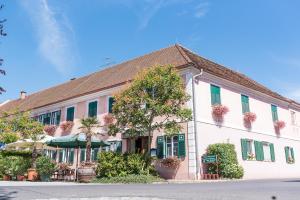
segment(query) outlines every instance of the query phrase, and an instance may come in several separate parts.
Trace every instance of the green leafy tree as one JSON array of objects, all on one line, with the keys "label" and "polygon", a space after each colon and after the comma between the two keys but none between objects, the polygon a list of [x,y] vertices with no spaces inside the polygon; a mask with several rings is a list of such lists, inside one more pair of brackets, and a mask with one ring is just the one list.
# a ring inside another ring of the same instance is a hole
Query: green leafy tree
[{"label": "green leafy tree", "polygon": [[30,117],[30,113],[28,112],[13,111],[13,112],[8,113],[4,113],[0,121],[0,131],[3,133],[7,133],[16,135],[21,138],[24,139],[30,139],[33,141],[32,146],[32,168],[36,168],[37,148],[37,141],[43,138],[43,125]]},{"label": "green leafy tree", "polygon": [[130,137],[134,137],[148,135],[148,152],[150,151],[151,145],[152,135],[154,131],[163,129],[166,134],[175,134],[181,131],[181,127],[180,122],[191,120],[192,116],[191,110],[185,107],[185,103],[191,98],[186,94],[183,81],[173,66],[168,65],[166,66],[155,66],[143,71],[135,77],[134,81],[125,89],[119,93],[115,95],[115,102],[113,106],[113,114],[115,123],[109,124],[109,134],[114,135],[119,132]]},{"label": "green leafy tree", "polygon": [[86,144],[86,158],[87,162],[90,162],[91,160],[91,148],[92,136],[97,134],[94,130],[95,128],[100,127],[99,124],[99,122],[96,117],[89,117],[81,120],[81,124],[82,126],[78,128],[81,129],[85,134],[87,143]]}]

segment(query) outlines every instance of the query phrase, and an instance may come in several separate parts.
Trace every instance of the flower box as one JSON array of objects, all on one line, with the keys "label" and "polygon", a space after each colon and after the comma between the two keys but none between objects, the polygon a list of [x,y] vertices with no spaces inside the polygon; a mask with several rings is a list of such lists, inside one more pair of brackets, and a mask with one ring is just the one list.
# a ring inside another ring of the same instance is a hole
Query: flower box
[{"label": "flower box", "polygon": [[255,122],[257,117],[255,113],[250,112],[246,112],[244,115],[244,121],[248,123],[252,123]]},{"label": "flower box", "polygon": [[57,127],[54,125],[46,125],[44,128],[44,130],[48,135],[53,136],[55,132]]},{"label": "flower box", "polygon": [[274,125],[275,129],[280,130],[284,128],[285,126],[285,122],[283,121],[278,120],[274,122]]},{"label": "flower box", "polygon": [[213,119],[218,122],[222,122],[224,118],[224,114],[225,116],[229,111],[228,107],[220,104],[219,105],[215,105],[212,107],[212,111]]},{"label": "flower box", "polygon": [[67,121],[63,122],[60,126],[60,127],[64,132],[68,132],[71,131],[74,125],[74,122],[72,121]]},{"label": "flower box", "polygon": [[104,125],[108,126],[109,125],[113,124],[115,120],[112,114],[106,114],[103,119],[104,121]]}]

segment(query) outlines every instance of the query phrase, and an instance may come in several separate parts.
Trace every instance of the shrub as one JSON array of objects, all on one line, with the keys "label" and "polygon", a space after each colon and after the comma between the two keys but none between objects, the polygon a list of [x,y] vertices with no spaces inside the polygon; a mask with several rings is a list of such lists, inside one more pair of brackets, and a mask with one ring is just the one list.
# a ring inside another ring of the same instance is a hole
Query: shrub
[{"label": "shrub", "polygon": [[131,183],[147,183],[160,182],[164,181],[164,180],[156,176],[150,175],[136,175],[133,174],[122,177],[109,177],[111,178],[105,177],[99,178],[94,180],[93,182],[102,183],[122,183],[126,184]]},{"label": "shrub", "polygon": [[3,132],[5,133],[1,133],[0,136],[0,142],[7,144],[15,142],[21,138],[15,133],[11,132]]},{"label": "shrub", "polygon": [[98,163],[96,171],[97,176],[102,177],[110,177],[123,176],[127,175],[126,169],[125,166],[125,160],[123,155],[113,152],[109,151],[110,152],[102,152],[98,154]]},{"label": "shrub", "polygon": [[37,158],[36,163],[36,167],[37,171],[40,175],[49,176],[53,174],[56,169],[56,165],[54,161],[51,160],[51,158],[44,156],[40,156],[42,157]]},{"label": "shrub", "polygon": [[241,166],[237,164],[228,164],[230,165],[226,165],[223,170],[223,176],[227,178],[234,179],[238,179],[242,178],[244,174],[244,170],[243,170],[242,166]]},{"label": "shrub", "polygon": [[32,151],[26,150],[1,150],[0,153],[0,155],[4,157],[13,156],[20,156],[26,158],[31,158],[32,156]]},{"label": "shrub", "polygon": [[[217,144],[213,144],[208,146],[207,151],[207,155],[217,155],[218,161],[219,174],[223,177],[226,178],[230,178],[228,173],[225,174],[224,171],[225,167],[234,164],[238,165],[237,156],[234,145],[232,144],[223,143],[219,143]],[[210,173],[217,174],[217,166],[214,164],[209,164],[208,167],[208,172]]]},{"label": "shrub", "polygon": [[140,154],[122,154],[124,155],[114,152],[102,152],[98,154],[98,163],[96,171],[98,177],[121,177],[126,176],[132,174],[139,175],[143,175],[150,174],[155,175],[156,173],[153,166],[151,165],[151,161],[146,157]]},{"label": "shrub", "polygon": [[18,175],[24,175],[24,174],[30,166],[30,159],[27,159],[20,156],[11,156],[5,157],[1,156],[2,158],[0,162],[0,168],[1,172],[0,173],[3,175],[9,175],[13,177],[15,177]]}]

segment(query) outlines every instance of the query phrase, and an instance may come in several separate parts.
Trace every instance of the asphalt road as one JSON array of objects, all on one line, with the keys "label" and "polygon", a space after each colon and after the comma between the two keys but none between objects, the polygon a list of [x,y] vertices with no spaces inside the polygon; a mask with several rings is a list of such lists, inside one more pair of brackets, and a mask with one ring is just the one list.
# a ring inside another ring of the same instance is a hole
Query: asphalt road
[{"label": "asphalt road", "polygon": [[214,200],[268,200],[272,199],[283,200],[300,200],[300,179],[288,180],[262,180],[242,181],[205,183],[163,184],[144,184],[112,185],[108,185],[64,184],[55,183],[38,185],[38,183],[33,185],[29,183],[21,186],[15,185],[13,183],[4,185],[0,183],[0,200],[18,199],[22,200],[33,199],[49,199],[53,200],[58,199],[77,199],[94,200],[98,199],[105,200],[117,200],[138,199],[142,200],[181,199]]}]

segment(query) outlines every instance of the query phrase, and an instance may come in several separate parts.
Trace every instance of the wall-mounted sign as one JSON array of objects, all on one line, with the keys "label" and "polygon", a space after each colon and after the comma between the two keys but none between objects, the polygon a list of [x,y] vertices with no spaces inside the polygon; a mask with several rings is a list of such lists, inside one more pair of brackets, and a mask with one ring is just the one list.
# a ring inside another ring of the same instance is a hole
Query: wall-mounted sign
[{"label": "wall-mounted sign", "polygon": [[204,155],[206,156],[202,156],[202,163],[217,163],[217,155]]}]

